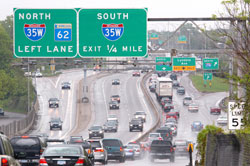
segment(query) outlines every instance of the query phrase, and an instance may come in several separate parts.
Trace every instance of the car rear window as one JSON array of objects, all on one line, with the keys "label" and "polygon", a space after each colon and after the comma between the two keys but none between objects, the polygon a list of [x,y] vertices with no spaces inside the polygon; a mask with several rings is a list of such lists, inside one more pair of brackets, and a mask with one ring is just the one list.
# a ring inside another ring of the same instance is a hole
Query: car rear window
[{"label": "car rear window", "polygon": [[113,146],[118,147],[116,146],[121,146],[118,140],[103,140],[103,144],[104,146],[108,146],[112,147]]},{"label": "car rear window", "polygon": [[162,140],[153,140],[151,145],[160,145],[171,146],[171,142]]},{"label": "car rear window", "polygon": [[11,138],[11,143],[14,149],[15,148],[40,148],[40,146],[39,139],[37,138],[13,138],[12,140]]},{"label": "car rear window", "polygon": [[81,154],[81,152],[80,148],[76,147],[47,147],[47,148],[44,153],[46,155],[53,155],[64,154],[68,154],[77,155]]},{"label": "car rear window", "polygon": [[177,146],[187,146],[187,143],[184,141],[176,141],[174,144]]},{"label": "car rear window", "polygon": [[72,137],[71,139],[70,137],[70,142],[83,142],[83,139],[79,137]]},{"label": "car rear window", "polygon": [[91,147],[94,148],[100,148],[101,147],[101,143],[98,141],[90,141]]}]

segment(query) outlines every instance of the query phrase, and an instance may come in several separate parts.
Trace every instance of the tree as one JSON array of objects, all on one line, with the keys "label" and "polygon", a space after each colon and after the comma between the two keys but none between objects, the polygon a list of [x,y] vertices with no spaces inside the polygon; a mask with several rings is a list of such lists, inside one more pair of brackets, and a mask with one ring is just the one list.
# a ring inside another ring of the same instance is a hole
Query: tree
[{"label": "tree", "polygon": [[1,69],[6,70],[8,69],[10,64],[12,60],[12,43],[8,35],[2,25],[0,23],[0,71]]},{"label": "tree", "polygon": [[[243,101],[245,102],[244,117],[244,122],[246,126],[250,126],[250,0],[226,0],[221,2],[226,10],[220,13],[220,17],[228,17],[232,19],[227,23],[219,23],[218,33],[222,39],[226,39],[224,44],[233,51],[228,52],[228,55],[233,56],[237,61],[237,67],[239,71],[238,75],[234,75],[229,78],[233,79],[235,85],[243,89],[244,93],[239,96],[234,96],[234,99],[239,102]],[[216,16],[215,17],[216,20]]]},{"label": "tree", "polygon": [[11,39],[13,39],[13,15],[9,16],[7,16],[5,20],[0,22],[5,30],[8,34]]}]

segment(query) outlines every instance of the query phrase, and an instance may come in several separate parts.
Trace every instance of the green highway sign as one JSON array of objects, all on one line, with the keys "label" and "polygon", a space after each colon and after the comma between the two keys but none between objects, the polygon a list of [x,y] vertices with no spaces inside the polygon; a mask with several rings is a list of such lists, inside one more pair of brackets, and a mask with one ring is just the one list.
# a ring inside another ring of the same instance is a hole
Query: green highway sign
[{"label": "green highway sign", "polygon": [[74,9],[14,9],[14,25],[13,36],[14,56],[18,58],[64,58],[68,57],[71,58],[77,56],[77,11]]},{"label": "green highway sign", "polygon": [[173,67],[173,71],[195,71],[196,69],[196,61],[194,57],[173,57],[172,65]]},{"label": "green highway sign", "polygon": [[80,9],[78,17],[79,21],[79,52],[78,52],[81,57],[143,57],[147,55],[147,9]]},{"label": "green highway sign", "polygon": [[150,38],[152,40],[159,39],[159,35],[156,33],[151,33]]},{"label": "green highway sign", "polygon": [[171,61],[171,57],[156,57],[155,62],[157,63],[155,68],[157,72],[158,71],[172,71],[172,65],[170,65]]},{"label": "green highway sign", "polygon": [[203,76],[203,80],[212,80],[213,76],[213,74],[211,73],[204,73]]},{"label": "green highway sign", "polygon": [[204,58],[203,61],[203,70],[218,70],[219,68],[219,59],[217,58]]},{"label": "green highway sign", "polygon": [[183,43],[184,45],[187,41],[187,40],[186,36],[182,35],[183,36],[179,36],[178,39],[178,43]]}]

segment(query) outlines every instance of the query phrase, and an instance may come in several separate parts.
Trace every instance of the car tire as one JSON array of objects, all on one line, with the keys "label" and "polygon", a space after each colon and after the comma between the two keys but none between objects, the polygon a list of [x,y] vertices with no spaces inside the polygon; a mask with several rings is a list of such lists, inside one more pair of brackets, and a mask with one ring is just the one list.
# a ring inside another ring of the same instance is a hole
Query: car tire
[{"label": "car tire", "polygon": [[170,159],[170,162],[173,162],[171,163],[175,162],[175,157],[173,155]]},{"label": "car tire", "polygon": [[62,130],[62,127],[60,127],[60,130]]},{"label": "car tire", "polygon": [[132,129],[129,129],[130,132],[132,132]]},{"label": "car tire", "polygon": [[103,160],[102,163],[104,165],[108,164],[107,163],[107,160]]},{"label": "car tire", "polygon": [[123,157],[122,156],[119,160],[120,163],[124,163],[125,162],[125,158]]},{"label": "car tire", "polygon": [[100,137],[103,138],[104,138],[104,134]]}]

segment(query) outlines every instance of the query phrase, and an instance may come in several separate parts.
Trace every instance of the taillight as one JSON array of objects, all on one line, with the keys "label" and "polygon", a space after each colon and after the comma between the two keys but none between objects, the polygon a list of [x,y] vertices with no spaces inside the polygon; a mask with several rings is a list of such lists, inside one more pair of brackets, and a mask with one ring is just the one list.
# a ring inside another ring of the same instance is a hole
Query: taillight
[{"label": "taillight", "polygon": [[129,152],[133,152],[133,150],[129,150]]},{"label": "taillight", "polygon": [[170,135],[172,135],[172,131],[171,130]]},{"label": "taillight", "polygon": [[123,148],[121,146],[120,149],[121,153],[123,150]]},{"label": "taillight", "polygon": [[76,163],[75,166],[82,166],[84,163],[84,159],[83,158],[79,158]]},{"label": "taillight", "polygon": [[170,149],[170,152],[172,152],[173,148],[172,150],[172,146]]},{"label": "taillight", "polygon": [[140,152],[139,148],[138,150],[137,148],[136,152]]},{"label": "taillight", "polygon": [[168,138],[168,133],[166,135]]},{"label": "taillight", "polygon": [[1,161],[2,166],[8,166],[9,164],[8,165],[8,160],[6,158],[2,158]]},{"label": "taillight", "polygon": [[43,154],[44,149],[40,149],[40,155],[42,155],[42,152]]},{"label": "taillight", "polygon": [[48,166],[47,162],[46,162],[45,158],[41,158],[39,162],[39,166]]},{"label": "taillight", "polygon": [[104,150],[102,149],[96,149],[95,152],[104,152]]},{"label": "taillight", "polygon": [[159,140],[163,140],[162,137],[159,137]]},{"label": "taillight", "polygon": [[91,152],[90,148],[89,150],[88,148],[88,154],[92,153]]}]

